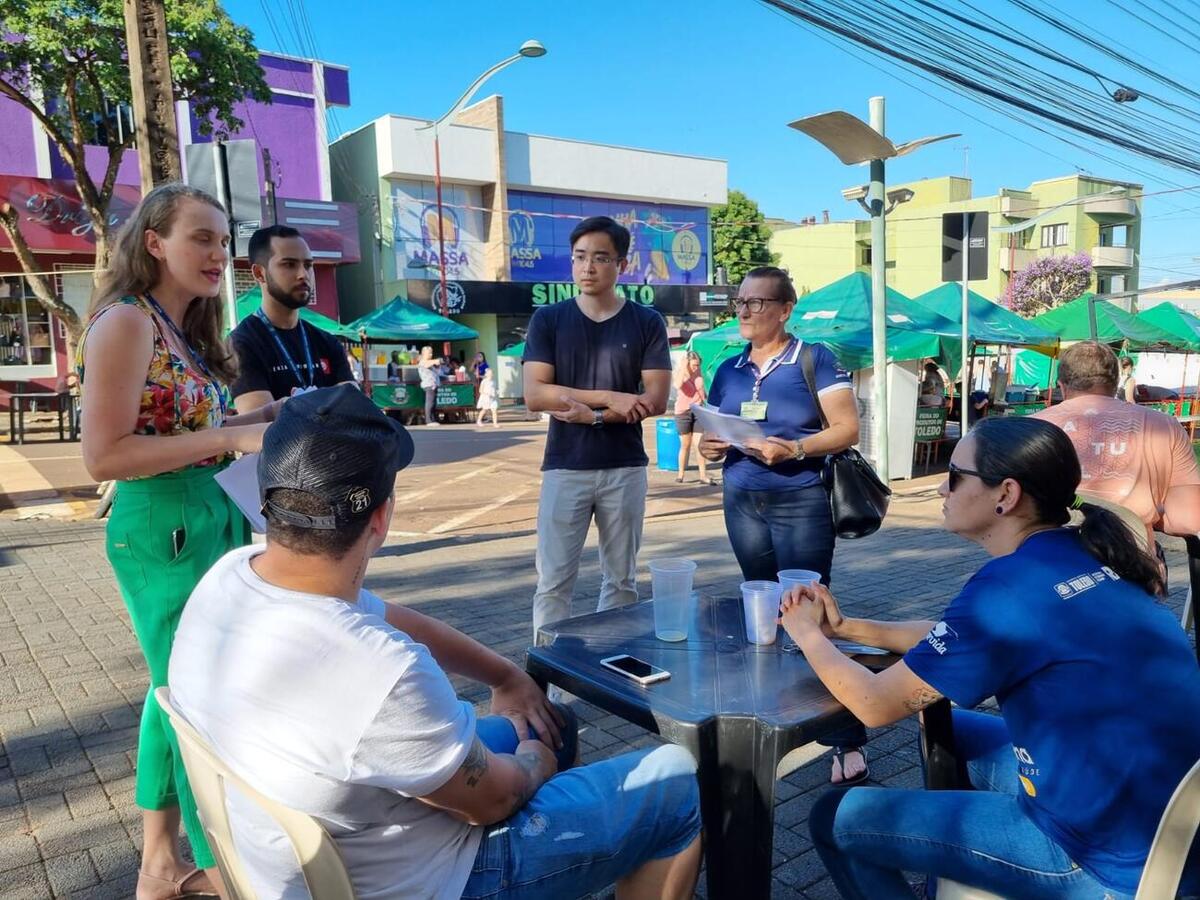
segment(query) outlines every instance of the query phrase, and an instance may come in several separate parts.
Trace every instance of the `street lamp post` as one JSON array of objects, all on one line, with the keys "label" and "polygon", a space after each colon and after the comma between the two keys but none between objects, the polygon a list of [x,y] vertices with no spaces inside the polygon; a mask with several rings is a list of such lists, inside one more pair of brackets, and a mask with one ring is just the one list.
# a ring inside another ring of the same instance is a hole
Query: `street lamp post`
[{"label": "street lamp post", "polygon": [[926,137],[897,145],[885,137],[885,102],[883,97],[872,97],[869,102],[870,124],[844,111],[829,112],[796,120],[788,125],[815,139],[836,155],[844,165],[870,164],[870,185],[864,190],[842,192],[847,199],[856,200],[870,213],[872,226],[872,340],[874,373],[873,384],[873,432],[876,445],[875,462],[879,477],[886,483],[889,479],[888,366],[886,336],[886,216],[896,204],[911,198],[911,192],[899,191],[889,195],[886,190],[885,160],[908,154],[925,145],[961,135],[953,134]]},{"label": "street lamp post", "polygon": [[[444,213],[440,159],[440,128],[449,123],[469,102],[479,88],[492,76],[504,68],[524,58],[538,58],[547,54],[546,48],[537,39],[523,42],[517,53],[500,61],[478,76],[448,111],[437,119],[416,129],[420,131],[432,129],[434,134],[435,192],[437,211],[437,221],[439,265],[440,309],[442,316],[448,316],[448,295],[444,238]],[[450,343],[445,341],[442,352],[448,356]]]},{"label": "street lamp post", "polygon": [[[1028,220],[1009,226],[995,226],[992,230],[1001,234],[1015,234],[1030,230],[1046,219],[1052,216],[1062,209],[1091,201],[1097,198],[1126,193],[1126,187],[1117,186],[1105,191],[1070,199],[1051,208]],[[1095,297],[1094,293],[1088,304],[1090,336],[1093,341],[1097,340],[1098,329],[1095,310]]]}]

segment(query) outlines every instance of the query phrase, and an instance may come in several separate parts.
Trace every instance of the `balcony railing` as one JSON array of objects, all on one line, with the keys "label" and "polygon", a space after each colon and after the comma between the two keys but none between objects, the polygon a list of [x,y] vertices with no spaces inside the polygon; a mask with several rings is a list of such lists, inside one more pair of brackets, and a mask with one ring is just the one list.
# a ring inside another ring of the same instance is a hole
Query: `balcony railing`
[{"label": "balcony railing", "polygon": [[1134,249],[1129,247],[1099,246],[1092,248],[1091,255],[1093,266],[1099,268],[1131,268],[1134,264]]}]

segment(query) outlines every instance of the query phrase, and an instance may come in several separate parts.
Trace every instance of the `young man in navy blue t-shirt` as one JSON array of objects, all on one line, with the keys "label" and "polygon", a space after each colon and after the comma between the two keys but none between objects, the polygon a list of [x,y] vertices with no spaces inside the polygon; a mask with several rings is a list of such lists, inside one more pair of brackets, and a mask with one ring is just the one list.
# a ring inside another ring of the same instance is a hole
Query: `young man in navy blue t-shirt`
[{"label": "young man in navy blue t-shirt", "polygon": [[571,234],[573,277],[581,292],[576,298],[537,310],[530,322],[523,359],[525,404],[529,410],[552,415],[543,462],[543,481],[539,503],[536,564],[539,579],[533,605],[534,627],[570,617],[570,604],[584,542],[593,516],[597,523],[603,580],[598,605],[599,610],[636,602],[636,558],[641,539],[647,480],[641,421],[665,412],[670,383],[671,366],[665,324],[658,312],[620,298],[614,287],[625,268],[630,239],[629,231],[607,216],[583,219]]}]

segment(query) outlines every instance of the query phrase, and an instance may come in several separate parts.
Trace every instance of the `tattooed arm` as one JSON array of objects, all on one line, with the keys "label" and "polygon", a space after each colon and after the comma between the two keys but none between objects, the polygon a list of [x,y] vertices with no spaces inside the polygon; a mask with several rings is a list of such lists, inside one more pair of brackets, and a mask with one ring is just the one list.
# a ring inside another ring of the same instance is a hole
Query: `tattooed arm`
[{"label": "tattooed arm", "polygon": [[523,806],[544,783],[557,772],[555,757],[546,745],[538,740],[527,740],[520,743],[513,754],[494,754],[475,736],[471,747],[458,770],[445,785],[420,799],[427,804],[444,810],[452,816],[473,825],[489,825],[507,818]]},{"label": "tattooed arm", "polygon": [[920,711],[940,699],[942,695],[919,677],[902,661],[879,673],[872,672],[843,654],[817,629],[809,629],[794,635],[808,662],[829,691],[867,727],[882,727]]}]

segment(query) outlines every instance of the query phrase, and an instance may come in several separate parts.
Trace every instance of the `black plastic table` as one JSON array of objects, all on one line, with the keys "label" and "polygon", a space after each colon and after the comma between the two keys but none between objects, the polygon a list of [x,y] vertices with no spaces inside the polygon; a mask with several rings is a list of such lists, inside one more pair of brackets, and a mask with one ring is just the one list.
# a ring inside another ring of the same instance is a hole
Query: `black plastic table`
[{"label": "black plastic table", "polygon": [[76,440],[78,436],[78,425],[73,397],[69,391],[57,392],[43,391],[39,392],[15,392],[9,394],[9,443],[23,444],[25,436],[25,415],[29,407],[35,403],[53,403],[58,416],[58,441]]},{"label": "black plastic table", "polygon": [[[553,683],[587,701],[688,749],[697,760],[706,846],[708,896],[713,897],[770,897],[774,807],[777,765],[788,752],[851,723],[851,715],[829,694],[801,654],[782,649],[789,642],[782,628],[774,645],[760,646],[747,642],[740,599],[698,597],[687,641],[670,643],[655,639],[651,601],[546,625],[538,632],[537,645],[527,652],[527,670],[539,684]],[[600,666],[600,659],[625,652],[670,671],[671,679],[644,687]],[[896,656],[858,657],[872,667],[889,665]]]}]

